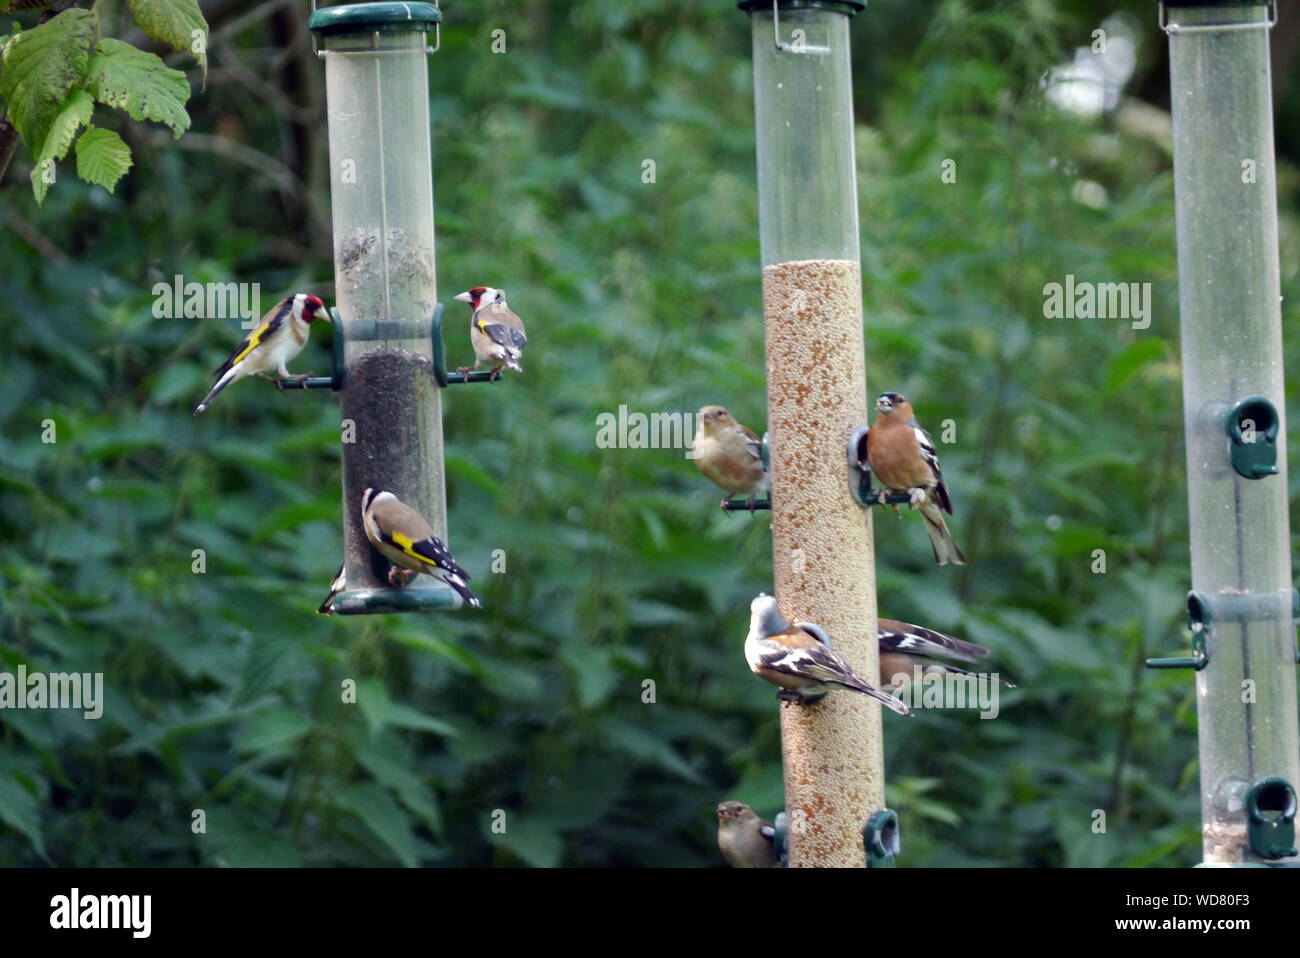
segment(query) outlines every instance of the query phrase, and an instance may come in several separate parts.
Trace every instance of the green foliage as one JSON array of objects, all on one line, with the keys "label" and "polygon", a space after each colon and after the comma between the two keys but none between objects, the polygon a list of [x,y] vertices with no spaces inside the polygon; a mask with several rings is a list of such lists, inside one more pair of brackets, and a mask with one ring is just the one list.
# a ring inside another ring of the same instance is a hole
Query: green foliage
[{"label": "green foliage", "polygon": [[[98,6],[90,10],[70,8],[31,28],[14,33],[3,48],[0,91],[10,119],[37,162],[30,176],[37,203],[42,205],[55,175],[55,162],[63,159],[76,139],[79,177],[88,182],[106,187],[109,192],[131,166],[130,149],[116,132],[92,126],[93,103],[87,94],[104,105],[122,110],[135,119],[163,123],[178,140],[191,123],[186,107],[190,90],[184,73],[168,68],[158,56],[111,37],[101,37]],[[207,25],[195,0],[135,0],[130,5],[140,26],[151,39],[194,53],[207,80]],[[5,10],[31,9],[31,4],[4,6]]]},{"label": "green foliage", "polygon": [[[305,203],[236,150],[137,149],[137,172],[112,196],[75,185],[52,193],[35,224],[68,264],[2,232],[6,344],[0,378],[0,669],[103,671],[107,701],[100,721],[60,712],[0,710],[0,860],[35,865],[718,865],[712,809],[722,799],[744,800],[769,817],[781,807],[779,724],[772,690],[749,674],[740,652],[750,598],[771,585],[768,519],[721,515],[716,493],[678,449],[600,449],[594,441],[600,412],[682,411],[720,402],[760,432],[765,421],[749,28],[730,4],[586,3],[457,5],[430,67],[440,280],[450,365],[469,360],[468,310],[450,296],[480,282],[502,287],[530,330],[523,375],[444,393],[450,546],[486,605],[482,613],[325,619],[314,614],[341,555],[337,397],[240,381],[197,420],[191,411],[241,332],[236,322],[154,318],[154,283],[260,281],[265,301],[329,281],[332,240],[309,220],[312,203],[326,210],[324,119],[306,123]],[[937,569],[916,516],[874,515],[880,609],[992,647],[999,671],[1016,682],[993,721],[970,711],[885,717],[888,798],[902,820],[902,865],[1188,865],[1199,859],[1194,683],[1187,674],[1145,672],[1142,657],[1186,648],[1179,615],[1188,581],[1171,175],[1166,144],[1106,122],[1084,123],[1047,107],[1037,82],[1097,25],[1065,4],[1018,0],[1003,4],[877,5],[855,20],[857,153],[869,389],[906,392],[935,437],[952,418],[957,441],[940,449],[968,567]],[[299,131],[283,108],[216,79],[194,125],[231,131],[225,143],[278,157]],[[1043,286],[1070,273],[1082,280],[1152,282],[1153,324],[1044,318]],[[1296,295],[1296,175],[1280,171],[1284,293]],[[316,330],[294,371],[327,368],[329,330]],[[248,61],[272,45],[259,22],[233,39]],[[57,121],[60,147],[87,120],[79,111]],[[490,54],[491,30],[505,23],[509,52]],[[25,208],[13,190],[0,195],[0,217]],[[1104,190],[1104,203],[1080,202],[1085,180]],[[67,89],[85,93],[94,58]],[[939,179],[947,158],[957,160],[956,184]],[[1144,57],[1163,39],[1147,28]]]}]

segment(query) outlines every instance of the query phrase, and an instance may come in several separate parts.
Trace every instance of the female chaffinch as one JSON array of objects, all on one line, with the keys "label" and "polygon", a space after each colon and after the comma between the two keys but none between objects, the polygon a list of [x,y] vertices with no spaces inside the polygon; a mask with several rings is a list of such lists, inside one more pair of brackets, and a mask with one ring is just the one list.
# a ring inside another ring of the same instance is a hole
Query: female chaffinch
[{"label": "female chaffinch", "polygon": [[[697,431],[693,441],[692,456],[698,469],[715,484],[731,495],[746,495],[748,508],[753,512],[757,494],[769,489],[769,477],[762,460],[761,441],[753,431],[738,423],[723,406],[704,406],[697,413]],[[722,505],[725,512],[727,499],[723,498]]]},{"label": "female chaffinch", "polygon": [[717,841],[724,858],[733,868],[764,868],[779,867],[779,862],[775,850],[775,830],[772,824],[762,819],[744,803],[732,801],[720,804],[717,808],[718,830]]}]

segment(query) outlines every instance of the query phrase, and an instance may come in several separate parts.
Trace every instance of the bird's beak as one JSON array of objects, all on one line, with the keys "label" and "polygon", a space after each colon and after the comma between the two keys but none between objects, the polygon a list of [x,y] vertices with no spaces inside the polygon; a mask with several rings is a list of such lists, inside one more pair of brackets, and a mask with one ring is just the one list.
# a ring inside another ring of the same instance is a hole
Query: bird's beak
[{"label": "bird's beak", "polygon": [[320,308],[315,311],[315,319],[322,320],[332,324],[332,319],[328,309]]},{"label": "bird's beak", "polygon": [[876,410],[883,412],[890,411],[892,408],[892,404],[889,400],[882,397],[876,402]]},{"label": "bird's beak", "polygon": [[468,303],[472,303],[472,298],[469,292],[465,291],[454,296],[453,299],[457,301]]}]

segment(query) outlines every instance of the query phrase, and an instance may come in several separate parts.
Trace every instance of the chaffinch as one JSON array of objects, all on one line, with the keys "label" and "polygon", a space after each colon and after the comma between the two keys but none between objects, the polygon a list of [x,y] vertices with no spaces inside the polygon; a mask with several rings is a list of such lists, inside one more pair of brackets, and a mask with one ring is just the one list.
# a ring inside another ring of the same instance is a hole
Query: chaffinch
[{"label": "chaffinch", "polygon": [[829,637],[821,627],[807,622],[792,624],[782,617],[774,597],[761,593],[751,604],[751,622],[745,645],[746,660],[755,674],[782,689],[781,698],[783,702],[799,701],[838,686],[868,695],[899,714],[910,715],[910,710],[901,701],[873,687],[853,670],[848,662],[830,648]]},{"label": "chaffinch", "polygon": [[717,808],[718,830],[717,841],[724,858],[733,868],[763,868],[778,867],[779,863],[775,849],[775,830],[772,824],[758,817],[754,811],[743,803],[734,801],[721,803]]},{"label": "chaffinch", "polygon": [[[729,412],[722,406],[704,406],[697,413],[697,430],[693,444],[693,458],[698,469],[715,484],[728,493],[747,496],[747,506],[753,512],[757,494],[769,489],[769,477],[762,459],[762,442],[754,432],[735,421]],[[725,512],[726,497],[721,502]]]},{"label": "chaffinch", "polygon": [[[940,656],[973,663],[989,655],[989,649],[923,627],[881,617],[878,621],[878,646],[881,678],[890,680],[890,688],[896,688],[903,683],[893,683],[900,675],[910,682],[917,664],[923,666],[923,674],[941,674],[978,675],[964,669],[931,660],[930,656]],[[998,677],[1000,685],[1013,688],[1014,684]]]},{"label": "chaffinch", "polygon": [[941,565],[951,563],[964,564],[965,559],[946,526],[941,510],[953,513],[950,498],[942,477],[933,441],[928,433],[918,425],[910,402],[898,392],[884,392],[876,402],[877,416],[867,435],[868,463],[871,470],[881,483],[893,491],[908,491],[911,497],[911,508],[920,510],[931,541],[937,563]]}]

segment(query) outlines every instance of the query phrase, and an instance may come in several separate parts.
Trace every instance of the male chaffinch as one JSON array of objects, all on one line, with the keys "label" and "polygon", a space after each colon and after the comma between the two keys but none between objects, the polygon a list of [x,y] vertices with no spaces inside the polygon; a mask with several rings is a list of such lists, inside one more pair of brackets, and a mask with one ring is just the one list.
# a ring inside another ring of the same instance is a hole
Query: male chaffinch
[{"label": "male chaffinch", "polygon": [[735,868],[762,868],[779,867],[779,862],[775,850],[775,830],[772,824],[758,817],[754,811],[743,803],[731,801],[720,804],[717,808],[718,830],[717,839],[719,847],[728,864]]},{"label": "male chaffinch", "polygon": [[467,586],[468,575],[456,562],[442,541],[435,536],[427,522],[418,512],[402,502],[391,492],[366,488],[362,498],[362,517],[364,530],[371,544],[394,565],[389,574],[389,585],[403,587],[416,572],[428,574],[451,586],[467,604],[474,608],[481,608],[481,602]]},{"label": "male chaffinch", "polygon": [[[697,430],[693,444],[693,458],[698,469],[715,484],[730,494],[747,495],[747,507],[753,512],[757,494],[769,488],[769,477],[762,459],[762,442],[754,432],[735,421],[729,412],[722,406],[704,406],[697,413]],[[726,497],[721,502],[725,512]]]},{"label": "male chaffinch", "polygon": [[898,392],[884,392],[876,402],[877,418],[867,434],[868,462],[871,470],[883,485],[892,490],[910,492],[912,509],[920,509],[938,564],[964,564],[965,559],[946,526],[941,510],[953,513],[950,498],[942,477],[932,437],[917,424],[911,403]]},{"label": "male chaffinch", "polygon": [[[311,322],[318,320],[331,321],[322,301],[314,295],[299,293],[281,300],[265,313],[260,323],[241,343],[225,362],[214,371],[216,382],[195,410],[195,416],[203,412],[218,394],[231,384],[250,374],[265,376],[274,371],[282,378],[295,378],[287,371],[286,364],[300,353],[307,341]],[[307,379],[305,374],[298,379]]]},{"label": "male chaffinch", "polygon": [[838,685],[871,696],[899,714],[910,715],[910,710],[901,701],[875,688],[855,672],[846,660],[830,648],[829,638],[822,627],[806,622],[791,624],[781,615],[774,597],[762,593],[751,602],[751,621],[745,644],[746,660],[755,674],[782,689],[780,696],[783,702],[797,701],[825,692]]},{"label": "male chaffinch", "polygon": [[[878,618],[878,648],[881,678],[890,680],[890,687],[899,687],[892,681],[900,676],[911,682],[916,664],[923,665],[923,674],[945,674],[974,675],[979,674],[931,660],[930,656],[942,656],[968,662],[974,662],[989,655],[989,649],[923,627],[886,618]],[[996,680],[1004,686],[1014,688],[1014,684],[1000,678]]]}]

